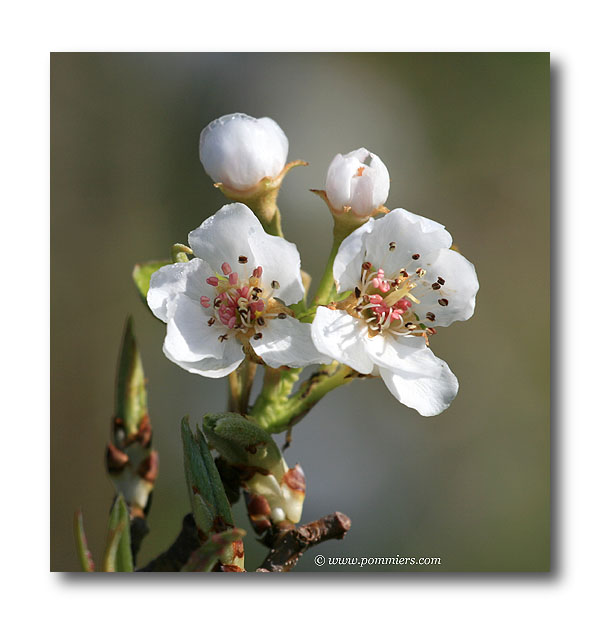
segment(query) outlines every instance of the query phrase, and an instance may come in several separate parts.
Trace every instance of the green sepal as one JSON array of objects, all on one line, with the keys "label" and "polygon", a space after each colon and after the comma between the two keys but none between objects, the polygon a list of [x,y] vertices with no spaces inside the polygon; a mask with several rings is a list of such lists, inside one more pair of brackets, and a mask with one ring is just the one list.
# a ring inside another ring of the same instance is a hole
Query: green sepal
[{"label": "green sepal", "polygon": [[124,333],[118,367],[115,412],[115,418],[122,420],[127,436],[136,435],[143,418],[147,415],[147,398],[144,373],[140,354],[138,349],[133,331],[133,317],[128,317]]},{"label": "green sepal", "polygon": [[84,529],[82,512],[79,510],[75,513],[74,520],[74,532],[77,552],[81,567],[83,572],[94,572],[95,566],[91,553],[88,548],[87,540]]},{"label": "green sepal", "polygon": [[243,529],[234,528],[229,530],[214,534],[198,549],[191,554],[190,558],[181,571],[186,572],[210,572],[219,560],[226,564],[233,543],[242,539],[247,534]]},{"label": "green sepal", "polygon": [[115,501],[109,519],[107,546],[105,552],[103,566],[103,571],[108,572],[133,572],[134,569],[131,548],[131,544],[129,518],[129,513],[123,496],[119,495]]},{"label": "green sepal", "polygon": [[189,262],[188,253],[189,255],[193,254],[193,250],[187,246],[180,243],[172,245],[171,252],[171,256],[172,262],[176,263],[181,262]]},{"label": "green sepal", "polygon": [[259,468],[271,472],[281,462],[282,456],[277,445],[269,434],[255,423],[238,414],[232,413],[223,413],[219,414],[209,414],[204,417],[203,424],[203,430],[210,444],[231,464],[235,466],[246,466]]},{"label": "green sepal", "polygon": [[206,536],[234,526],[231,508],[214,461],[202,432],[198,429],[194,436],[189,425],[189,416],[182,419],[181,427],[184,455],[184,466],[187,486],[193,514],[198,529]]},{"label": "green sepal", "polygon": [[151,275],[163,266],[171,264],[171,260],[158,260],[156,261],[150,261],[143,263],[139,263],[135,265],[132,274],[133,280],[143,301],[146,302],[146,299],[149,288]]}]

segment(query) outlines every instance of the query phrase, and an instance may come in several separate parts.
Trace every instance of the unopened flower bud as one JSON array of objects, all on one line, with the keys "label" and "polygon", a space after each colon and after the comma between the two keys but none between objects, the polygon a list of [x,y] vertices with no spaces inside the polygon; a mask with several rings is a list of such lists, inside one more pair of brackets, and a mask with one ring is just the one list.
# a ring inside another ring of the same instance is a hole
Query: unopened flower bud
[{"label": "unopened flower bud", "polygon": [[349,209],[358,217],[363,218],[368,217],[387,201],[390,184],[390,179],[388,171],[385,165],[378,156],[364,148],[360,148],[344,155],[338,153],[332,161],[327,172],[325,190],[328,202],[334,212],[341,213]]},{"label": "unopened flower bud", "polygon": [[200,159],[207,173],[215,182],[223,185],[229,189],[240,192],[249,190],[266,177],[273,178],[278,176],[285,167],[289,146],[287,137],[276,122],[266,117],[257,119],[241,113],[234,113],[216,119],[201,131],[199,147]]}]

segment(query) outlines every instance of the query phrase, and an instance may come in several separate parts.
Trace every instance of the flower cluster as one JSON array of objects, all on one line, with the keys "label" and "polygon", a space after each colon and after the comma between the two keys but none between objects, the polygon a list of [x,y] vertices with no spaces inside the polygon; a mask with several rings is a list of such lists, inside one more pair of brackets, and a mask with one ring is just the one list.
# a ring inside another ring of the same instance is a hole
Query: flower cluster
[{"label": "flower cluster", "polygon": [[[391,181],[386,166],[377,155],[364,148],[334,156],[326,175],[325,190],[318,192],[326,202],[335,221],[333,261],[326,269],[313,302],[307,301],[297,248],[278,234],[279,212],[273,201],[287,167],[288,139],[276,122],[268,118],[257,119],[238,113],[215,120],[200,135],[200,159],[207,173],[229,198],[246,194],[251,202],[227,204],[188,235],[193,260],[166,265],[152,276],[147,297],[152,312],[168,326],[163,351],[168,358],[186,370],[209,377],[221,377],[231,374],[245,360],[283,371],[320,363],[329,376],[333,366],[347,366],[350,376],[380,376],[391,393],[404,404],[427,416],[440,413],[450,405],[458,390],[458,381],[445,362],[434,356],[428,341],[437,329],[473,315],[478,284],[473,264],[451,248],[452,238],[442,225],[402,209],[385,209]],[[269,193],[269,216],[260,200]]]}]

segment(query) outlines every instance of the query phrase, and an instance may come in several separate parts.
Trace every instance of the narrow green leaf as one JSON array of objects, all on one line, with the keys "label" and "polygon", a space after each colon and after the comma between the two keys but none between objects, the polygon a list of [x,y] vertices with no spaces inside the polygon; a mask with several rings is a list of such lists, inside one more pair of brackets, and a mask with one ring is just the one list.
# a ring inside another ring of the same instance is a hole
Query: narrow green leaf
[{"label": "narrow green leaf", "polygon": [[142,362],[133,331],[133,320],[131,316],[126,321],[118,367],[115,412],[115,418],[122,420],[127,436],[136,435],[143,419],[147,414],[147,397],[144,373]]},{"label": "narrow green leaf", "polygon": [[109,529],[106,549],[104,559],[103,568],[105,572],[132,572],[134,568],[132,558],[129,517],[129,513],[124,498],[120,494],[115,501],[109,519]]},{"label": "narrow green leaf", "polygon": [[282,455],[276,443],[266,431],[251,421],[238,414],[232,413],[222,413],[220,414],[209,414],[204,417],[203,424],[203,429],[208,440],[227,461],[235,466],[247,466],[261,468],[270,472],[281,463]]},{"label": "narrow green leaf", "polygon": [[146,302],[147,293],[149,289],[150,279],[153,273],[163,266],[172,263],[168,260],[159,260],[155,261],[150,261],[143,263],[139,263],[134,266],[132,277],[140,295],[144,302]]},{"label": "narrow green leaf", "polygon": [[222,530],[227,527],[233,527],[233,519],[230,506],[216,466],[205,439],[199,429],[194,436],[189,425],[189,416],[182,419],[181,427],[184,455],[184,466],[189,496],[195,521],[199,530],[206,536]]},{"label": "narrow green leaf", "polygon": [[210,572],[215,565],[220,559],[222,563],[226,563],[233,543],[240,540],[245,536],[246,532],[241,529],[234,528],[223,532],[212,535],[200,548],[193,552],[185,566],[182,569],[183,572]]},{"label": "narrow green leaf", "polygon": [[82,513],[79,509],[75,514],[74,519],[74,532],[77,552],[82,570],[85,572],[94,572],[95,566],[92,556],[88,548],[86,535],[85,534],[83,524],[83,518]]}]

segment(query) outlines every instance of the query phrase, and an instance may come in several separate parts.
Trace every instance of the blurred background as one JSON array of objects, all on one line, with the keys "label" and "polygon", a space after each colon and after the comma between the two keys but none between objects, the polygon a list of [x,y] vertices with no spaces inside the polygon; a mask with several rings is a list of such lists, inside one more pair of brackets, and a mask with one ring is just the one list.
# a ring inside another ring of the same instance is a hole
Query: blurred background
[{"label": "blurred background", "polygon": [[[316,568],[314,555],[372,557],[441,557],[442,566],[414,568],[397,566],[362,568],[373,571],[544,571],[550,566],[549,339],[550,137],[549,55],[525,53],[477,54],[57,54],[51,55],[51,570],[78,571],[72,533],[72,513],[82,508],[90,547],[97,560],[101,558],[113,489],[104,471],[103,460],[114,402],[115,369],[125,318],[133,313],[148,383],[149,405],[161,467],[139,563],[145,563],[171,544],[188,509],[179,436],[180,417],[190,413],[193,422],[225,406],[226,380],[210,380],[185,372],[161,355],[165,326],[146,310],[135,290],[130,275],[135,262],[167,257],[172,243],[187,241],[187,234],[226,202],[205,174],[198,159],[198,134],[211,119],[236,111],[275,118],[290,140],[289,160],[304,158],[311,166],[293,170],[286,179],[279,199],[285,234],[299,247],[304,267],[317,281],[329,253],[331,218],[323,203],[307,189],[323,188],[326,169],[334,154],[365,146],[383,158],[393,179],[387,207],[402,207],[445,224],[464,255],[476,265],[481,286],[474,318],[439,331],[431,346],[446,361],[462,383],[458,396],[446,413],[428,419],[396,402],[379,380],[361,380],[330,394],[295,428],[287,462],[300,461],[308,478],[304,522],[338,510],[350,515],[353,525],[344,542],[328,542],[308,552],[295,569],[352,572],[360,568]],[[247,567],[254,570],[266,552],[250,535],[246,541]],[[240,526],[249,527],[241,504],[234,510]]]}]

